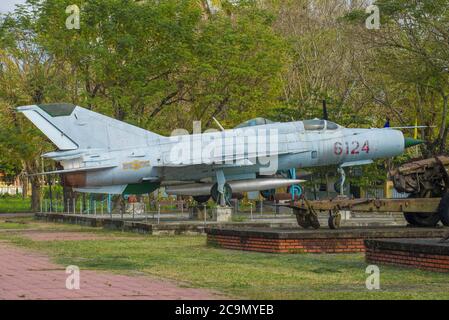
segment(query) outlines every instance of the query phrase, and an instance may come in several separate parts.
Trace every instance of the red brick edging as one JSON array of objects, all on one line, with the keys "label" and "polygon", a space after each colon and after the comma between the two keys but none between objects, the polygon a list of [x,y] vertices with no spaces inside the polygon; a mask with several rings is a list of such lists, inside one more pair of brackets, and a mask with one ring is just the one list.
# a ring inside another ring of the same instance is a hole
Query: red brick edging
[{"label": "red brick edging", "polygon": [[449,272],[449,245],[439,244],[438,239],[430,240],[416,239],[418,240],[400,239],[395,240],[367,240],[365,243],[367,248],[365,257],[367,262],[373,264],[382,264],[406,267],[412,267],[431,271],[442,272]]},{"label": "red brick edging", "polygon": [[340,253],[365,252],[364,239],[360,238],[330,239],[269,239],[254,237],[247,237],[247,238],[235,236],[214,235],[208,234],[207,241],[208,245],[215,246],[227,249],[231,249],[262,252],[273,253]]},{"label": "red brick edging", "polygon": [[236,228],[210,228],[206,229],[208,245],[221,248],[230,249],[271,253],[352,253],[365,252],[365,240],[370,239],[418,238],[431,238],[442,237],[445,233],[445,229],[415,228],[400,228],[396,227],[388,228],[351,228],[336,230],[323,229],[317,230],[310,230],[287,228]]}]

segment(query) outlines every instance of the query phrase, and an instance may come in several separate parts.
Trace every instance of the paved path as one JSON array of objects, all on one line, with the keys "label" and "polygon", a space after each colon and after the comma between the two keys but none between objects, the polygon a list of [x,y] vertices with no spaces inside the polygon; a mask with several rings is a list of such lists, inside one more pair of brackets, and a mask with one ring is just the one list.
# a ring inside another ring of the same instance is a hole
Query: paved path
[{"label": "paved path", "polygon": [[80,270],[80,290],[67,290],[66,285],[66,280],[69,275],[65,273],[65,267],[52,263],[46,255],[16,247],[4,241],[0,243],[0,299],[123,299],[127,300],[144,299],[191,299],[195,300],[210,299],[218,299],[223,297],[211,291],[201,289],[183,288],[173,282],[145,276],[129,276],[113,274],[108,272],[101,272],[86,270]]}]

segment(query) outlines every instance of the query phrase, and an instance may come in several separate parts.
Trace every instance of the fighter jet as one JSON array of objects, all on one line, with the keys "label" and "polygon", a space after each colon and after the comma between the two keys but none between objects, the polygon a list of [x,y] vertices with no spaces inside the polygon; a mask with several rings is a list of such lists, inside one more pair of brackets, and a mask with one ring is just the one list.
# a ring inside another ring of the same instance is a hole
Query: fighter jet
[{"label": "fighter jet", "polygon": [[287,178],[282,173],[292,168],[307,168],[332,165],[338,166],[343,175],[345,167],[369,164],[375,159],[392,157],[402,154],[406,148],[422,143],[422,141],[405,137],[401,131],[393,128],[359,129],[343,127],[333,122],[319,119],[279,123],[260,118],[248,121],[231,130],[198,132],[193,134],[184,133],[166,137],[71,104],[43,104],[19,107],[18,111],[22,113],[55,144],[59,150],[42,155],[59,163],[60,170],[42,173],[62,175],[64,184],[79,192],[110,194],[147,194],[164,186],[167,194],[193,196],[198,202],[206,202],[211,196],[218,204],[226,205],[234,193],[269,190],[303,183],[295,177]]}]

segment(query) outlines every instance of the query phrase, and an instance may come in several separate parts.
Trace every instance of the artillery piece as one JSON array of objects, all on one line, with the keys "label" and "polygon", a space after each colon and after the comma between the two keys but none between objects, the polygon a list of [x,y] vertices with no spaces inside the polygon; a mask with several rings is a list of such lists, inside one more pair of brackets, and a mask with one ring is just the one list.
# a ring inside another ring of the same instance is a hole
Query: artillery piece
[{"label": "artillery piece", "polygon": [[390,171],[389,176],[393,183],[394,188],[399,192],[408,193],[408,197],[404,199],[349,199],[340,197],[330,200],[309,201],[305,199],[294,201],[289,205],[294,211],[299,225],[304,228],[312,227],[316,229],[320,227],[317,216],[319,212],[329,213],[328,225],[332,229],[339,228],[341,218],[340,211],[373,212],[402,212],[406,220],[411,226],[422,227],[435,227],[440,221],[444,226],[449,226],[449,176],[448,172],[449,166],[449,156],[435,156],[437,157],[409,162]]}]

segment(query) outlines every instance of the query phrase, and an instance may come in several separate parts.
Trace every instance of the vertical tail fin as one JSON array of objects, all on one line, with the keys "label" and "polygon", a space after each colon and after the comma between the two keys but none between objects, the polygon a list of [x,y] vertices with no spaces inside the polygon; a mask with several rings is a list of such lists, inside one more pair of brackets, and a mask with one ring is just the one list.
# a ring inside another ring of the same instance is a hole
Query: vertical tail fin
[{"label": "vertical tail fin", "polygon": [[22,113],[55,144],[61,150],[90,149],[114,149],[126,147],[140,147],[148,145],[165,138],[151,132],[80,107],[69,104],[44,104],[19,107],[18,111]]}]

